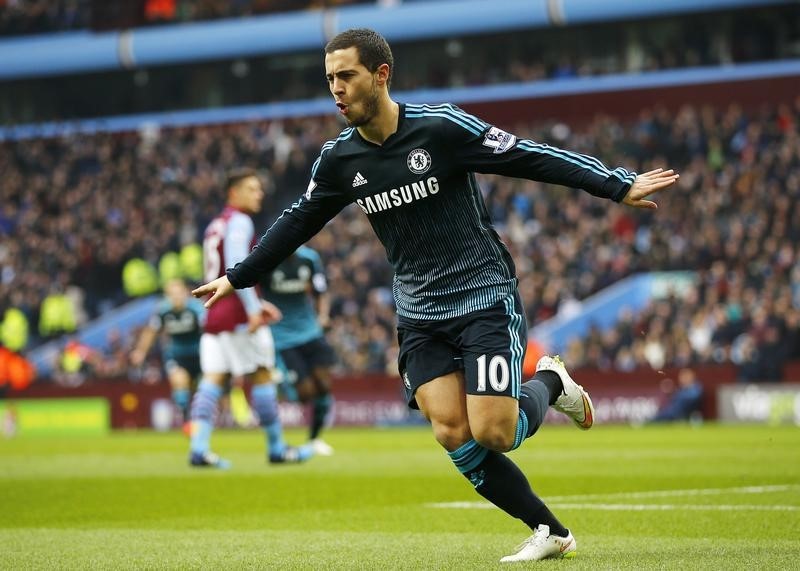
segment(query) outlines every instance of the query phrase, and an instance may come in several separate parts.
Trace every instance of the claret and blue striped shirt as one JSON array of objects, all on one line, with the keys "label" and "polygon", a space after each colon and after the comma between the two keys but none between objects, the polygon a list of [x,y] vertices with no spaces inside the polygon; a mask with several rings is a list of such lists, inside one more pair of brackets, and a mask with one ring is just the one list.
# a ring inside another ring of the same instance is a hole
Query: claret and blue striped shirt
[{"label": "claret and blue striped shirt", "polygon": [[516,289],[515,267],[509,253],[493,227],[473,173],[497,174],[580,188],[596,196],[622,201],[637,175],[622,168],[609,169],[596,158],[523,139],[488,124],[452,105],[421,105],[401,104],[397,130],[381,146],[364,140],[354,128],[345,129],[336,140],[325,143],[314,165],[308,189],[267,231],[249,256],[226,273],[234,288],[250,287],[323,227],[346,206],[355,202],[368,218],[395,271],[393,289],[398,315],[414,320],[439,320],[460,316],[490,307],[505,298]]}]

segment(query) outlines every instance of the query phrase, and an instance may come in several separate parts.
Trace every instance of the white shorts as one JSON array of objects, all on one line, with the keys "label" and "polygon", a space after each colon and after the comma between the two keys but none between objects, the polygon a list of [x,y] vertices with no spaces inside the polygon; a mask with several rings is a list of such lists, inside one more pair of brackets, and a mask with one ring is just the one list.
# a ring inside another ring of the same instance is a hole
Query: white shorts
[{"label": "white shorts", "polygon": [[227,373],[237,376],[253,373],[260,367],[271,369],[275,367],[275,348],[272,334],[269,326],[263,326],[251,334],[245,329],[234,331],[211,334],[207,333],[202,334],[200,341],[200,362],[202,373],[207,374],[220,374]]}]

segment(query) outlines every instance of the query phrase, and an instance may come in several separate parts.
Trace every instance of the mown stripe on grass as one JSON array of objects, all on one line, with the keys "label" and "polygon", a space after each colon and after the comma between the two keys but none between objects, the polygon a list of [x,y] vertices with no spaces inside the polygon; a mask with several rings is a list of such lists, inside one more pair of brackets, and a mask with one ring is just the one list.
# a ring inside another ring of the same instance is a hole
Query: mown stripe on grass
[{"label": "mown stripe on grass", "polygon": [[[618,504],[596,503],[554,503],[549,505],[553,509],[569,510],[622,511],[663,511],[678,510],[685,511],[689,510],[698,511],[800,511],[800,506],[780,505],[754,505],[740,504],[736,505],[708,504],[704,505],[682,504]],[[442,509],[495,509],[494,505],[484,502],[449,502],[445,503],[434,503],[426,504],[426,507]]]}]

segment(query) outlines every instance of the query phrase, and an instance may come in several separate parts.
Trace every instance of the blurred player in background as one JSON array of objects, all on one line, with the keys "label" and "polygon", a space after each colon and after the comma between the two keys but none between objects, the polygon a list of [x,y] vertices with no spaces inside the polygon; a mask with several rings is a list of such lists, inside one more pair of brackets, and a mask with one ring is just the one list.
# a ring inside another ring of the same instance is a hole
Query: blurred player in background
[{"label": "blurred player in background", "polygon": [[260,282],[262,296],[277,306],[283,315],[282,319],[272,326],[276,347],[287,370],[287,378],[283,382],[296,399],[303,403],[311,403],[311,414],[309,440],[316,454],[331,455],[333,451],[332,447],[321,439],[320,435],[332,406],[333,400],[330,390],[330,368],[336,362],[333,348],[326,342],[323,329],[329,324],[329,304],[326,276],[318,253],[307,246],[301,246]]},{"label": "blurred player in background", "polygon": [[171,388],[172,400],[181,413],[185,431],[188,431],[189,409],[192,385],[200,374],[199,345],[205,319],[205,310],[199,301],[189,296],[189,291],[183,280],[171,279],[164,286],[164,298],[149,323],[142,331],[136,346],[130,355],[130,362],[137,367],[143,364],[151,347],[162,331],[166,337],[162,352],[164,366]]},{"label": "blurred player in background", "polygon": [[[272,335],[267,322],[280,320],[280,311],[272,304],[260,299],[254,288],[247,288],[211,308],[208,313],[204,332],[200,342],[200,360],[203,377],[192,401],[191,409],[192,431],[190,450],[190,465],[228,468],[230,463],[210,451],[210,440],[218,404],[226,380],[231,376],[248,375],[253,381],[251,392],[252,405],[266,434],[268,459],[270,463],[295,463],[307,460],[313,453],[310,447],[290,447],[284,441],[278,410],[276,386],[274,381],[275,353]],[[230,172],[226,181],[227,206],[206,228],[203,245],[205,274],[209,280],[224,274],[226,266],[245,258],[254,243],[254,230],[251,216],[260,211],[264,195],[261,181],[253,169],[241,169]]]},{"label": "blurred player in background", "polygon": [[568,416],[583,430],[593,425],[593,408],[587,393],[571,379],[560,359],[547,356],[540,358],[533,380],[521,383],[527,331],[513,260],[493,227],[473,173],[493,173],[584,189],[593,195],[640,208],[657,208],[648,196],[675,183],[679,175],[659,169],[638,176],[621,167],[611,170],[595,158],[519,138],[449,104],[432,106],[394,103],[388,92],[394,60],[386,40],[372,30],[360,29],[340,33],[326,45],[325,67],[330,90],[341,114],[350,125],[336,140],[324,144],[305,194],[272,225],[249,256],[223,276],[193,291],[198,296],[214,293],[205,305],[212,308],[234,290],[255,284],[352,201],[366,213],[395,270],[393,291],[398,313],[399,365],[410,407],[419,407],[431,423],[436,440],[445,448],[456,467],[485,499],[527,524],[534,533],[505,562],[575,556],[575,539],[532,490],[524,474],[503,452],[513,450],[537,431],[550,405]]}]

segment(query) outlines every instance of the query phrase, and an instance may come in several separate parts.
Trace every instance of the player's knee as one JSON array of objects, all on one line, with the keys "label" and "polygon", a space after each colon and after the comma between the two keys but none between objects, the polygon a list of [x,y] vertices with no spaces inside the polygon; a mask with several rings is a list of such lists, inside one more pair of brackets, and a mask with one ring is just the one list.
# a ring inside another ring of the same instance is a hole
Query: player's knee
[{"label": "player's knee", "polygon": [[468,397],[468,410],[470,430],[475,440],[484,447],[495,451],[502,452],[510,450],[514,445],[519,417],[519,412],[516,400],[505,397]]},{"label": "player's knee", "polygon": [[455,450],[471,438],[467,422],[451,421],[432,421],[434,436],[440,445],[449,451]]},{"label": "player's knee", "polygon": [[188,372],[184,369],[180,367],[176,367],[169,372],[169,380],[170,384],[173,389],[186,389],[190,388],[190,377]]},{"label": "player's knee", "polygon": [[303,403],[310,402],[313,398],[317,396],[317,392],[313,382],[309,379],[305,379],[297,382],[295,385],[295,391],[296,391],[298,400]]},{"label": "player's knee", "polygon": [[484,447],[499,452],[505,452],[511,449],[514,443],[515,433],[506,429],[503,424],[483,424],[472,429],[472,433],[474,440]]},{"label": "player's knee", "polygon": [[331,393],[330,385],[324,381],[317,381],[315,380],[314,384],[315,392],[317,397],[328,395]]},{"label": "player's knee", "polygon": [[330,392],[331,386],[330,374],[328,370],[323,368],[315,368],[312,375],[312,378],[319,394],[326,394]]}]

